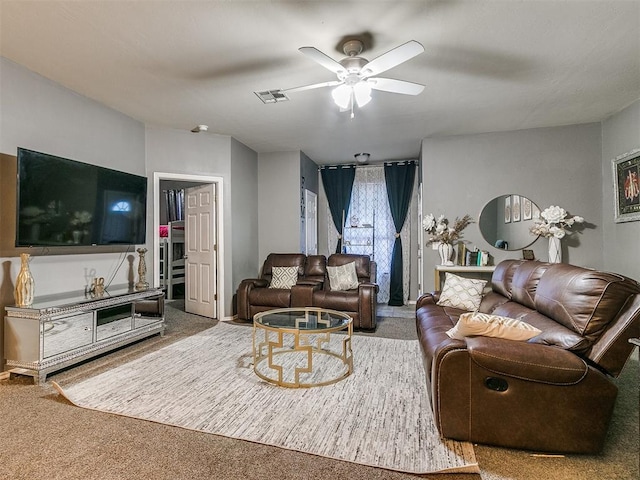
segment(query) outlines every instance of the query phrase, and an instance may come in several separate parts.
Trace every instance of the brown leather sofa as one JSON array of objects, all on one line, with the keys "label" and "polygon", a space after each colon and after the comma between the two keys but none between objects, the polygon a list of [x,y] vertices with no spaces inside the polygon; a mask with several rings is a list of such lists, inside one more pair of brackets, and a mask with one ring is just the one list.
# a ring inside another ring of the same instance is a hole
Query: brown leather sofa
[{"label": "brown leather sofa", "polygon": [[[376,326],[376,312],[378,286],[375,282],[376,276],[376,264],[366,255],[338,254],[331,255],[328,259],[324,255],[284,254],[271,253],[265,261],[259,279],[244,279],[237,288],[238,320],[251,321],[256,313],[278,308],[314,306],[341,311],[349,314],[353,319],[353,328],[358,329],[374,330]],[[332,291],[328,277],[327,266],[338,266],[355,261],[359,284],[357,289],[342,291]],[[272,270],[274,266],[298,266],[298,282],[290,289],[268,288],[272,278]]]},{"label": "brown leather sofa", "polygon": [[341,311],[349,314],[353,319],[354,328],[359,329],[374,330],[377,325],[376,321],[377,309],[377,298],[378,286],[376,282],[376,265],[368,255],[340,254],[331,254],[327,260],[327,266],[339,266],[352,262],[356,263],[356,273],[359,284],[357,289],[342,291],[335,291],[331,290],[330,282],[326,276],[321,288],[313,292],[312,302],[313,306]]},{"label": "brown leather sofa", "polygon": [[303,254],[269,254],[263,265],[260,278],[256,279],[246,279],[242,281],[238,288],[237,296],[238,302],[238,318],[242,320],[251,320],[256,313],[278,308],[287,308],[291,306],[291,300],[292,290],[284,289],[272,289],[268,288],[272,278],[272,270],[274,266],[279,267],[286,267],[297,266],[299,281],[304,275],[306,263],[306,256]]},{"label": "brown leather sofa", "polygon": [[497,265],[491,281],[491,291],[483,297],[478,311],[518,319],[540,329],[541,333],[527,342],[480,336],[470,336],[458,341],[445,334],[465,311],[437,305],[439,293],[423,295],[417,302],[416,315],[417,329],[431,402],[439,432],[443,437],[499,446],[546,452],[595,453],[602,449],[617,394],[617,388],[612,378],[619,375],[634,347],[627,340],[638,336],[640,328],[640,285],[635,281],[620,275],[595,271],[566,264],[551,264],[534,261],[508,260]]}]

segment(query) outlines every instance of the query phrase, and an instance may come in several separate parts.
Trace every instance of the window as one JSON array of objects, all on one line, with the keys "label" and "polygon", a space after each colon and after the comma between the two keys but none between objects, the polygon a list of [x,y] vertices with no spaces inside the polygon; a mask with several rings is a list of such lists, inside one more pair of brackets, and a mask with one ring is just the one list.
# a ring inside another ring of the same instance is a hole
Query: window
[{"label": "window", "polygon": [[129,202],[125,201],[119,201],[114,204],[111,209],[112,212],[130,212],[131,210],[131,205]]},{"label": "window", "polygon": [[[372,252],[372,258],[377,264],[377,282],[379,286],[378,303],[385,303],[389,301],[390,276],[392,251],[395,240],[395,229],[389,206],[383,166],[367,166],[357,167],[352,191],[349,211],[345,216],[345,227],[349,227],[353,220],[360,226],[367,224],[374,225],[374,237],[372,248],[362,244],[361,238],[366,240],[369,234],[365,231],[349,232],[345,234],[356,239],[357,246],[343,244],[343,251],[347,253],[367,254]],[[403,289],[405,301],[409,299],[411,259],[411,228],[412,218],[417,215],[417,189],[415,188],[409,211],[401,235],[403,246]],[[328,241],[329,253],[336,252],[337,234],[329,208],[327,207]]]}]

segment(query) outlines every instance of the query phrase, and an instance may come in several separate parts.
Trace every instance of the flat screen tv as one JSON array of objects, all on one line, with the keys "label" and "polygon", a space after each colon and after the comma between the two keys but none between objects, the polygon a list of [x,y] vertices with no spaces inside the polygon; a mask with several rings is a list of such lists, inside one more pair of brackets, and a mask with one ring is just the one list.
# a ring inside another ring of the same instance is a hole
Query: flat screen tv
[{"label": "flat screen tv", "polygon": [[17,166],[17,208],[16,247],[41,246],[92,246],[145,244],[146,230],[146,207],[147,181],[145,177],[25,149],[18,147]]}]

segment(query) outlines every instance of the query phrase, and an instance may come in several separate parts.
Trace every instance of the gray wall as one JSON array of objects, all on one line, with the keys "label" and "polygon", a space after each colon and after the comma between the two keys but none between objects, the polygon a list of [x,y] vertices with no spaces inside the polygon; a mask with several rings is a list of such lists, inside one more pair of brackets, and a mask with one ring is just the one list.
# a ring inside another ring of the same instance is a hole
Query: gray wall
[{"label": "gray wall", "polygon": [[259,260],[255,268],[258,272],[268,253],[296,253],[300,251],[300,151],[259,154],[258,159],[258,201],[259,245]]},{"label": "gray wall", "polygon": [[[5,154],[15,156],[18,146],[141,175],[145,175],[145,164],[144,125],[128,117],[73,92],[38,75],[0,56],[0,151]],[[34,249],[30,267],[35,280],[35,295],[41,295],[73,290],[82,290],[91,280],[87,274],[95,270],[95,276],[114,277],[113,284],[127,284],[128,278],[127,262],[121,267],[122,254],[115,253],[60,255],[49,256],[41,249]],[[0,312],[8,304],[13,304],[14,281],[18,273],[20,262],[18,257],[0,258],[3,267],[0,273]],[[3,322],[0,322],[0,359],[4,359],[3,346]]]},{"label": "gray wall", "polygon": [[[238,278],[248,276],[248,265],[257,263],[257,154],[230,137],[210,133],[194,135],[190,132],[151,126],[146,127],[141,123],[63,87],[0,56],[0,152],[16,156],[18,146],[150,177],[148,211],[151,216],[154,195],[152,178],[153,172],[180,173],[223,177],[224,182],[225,260],[226,269],[224,309],[227,316],[233,312],[233,296]],[[120,266],[122,255],[117,253],[81,254],[47,256],[36,250],[30,266],[36,282],[36,295],[83,289],[89,280],[86,273],[94,270],[97,276],[114,277],[113,284],[127,283],[130,271]],[[13,302],[13,283],[19,268],[19,257],[3,258],[0,307]],[[153,239],[153,222],[148,220],[146,246],[152,259]],[[238,233],[232,238],[232,218],[243,218]],[[233,200],[231,186],[232,166],[238,182]],[[148,261],[148,278],[153,278],[153,262]]]},{"label": "gray wall", "polygon": [[[144,125],[124,115],[107,108],[46,79],[0,56],[0,149],[2,153],[15,156],[19,146],[72,159],[145,176]],[[87,272],[95,270],[97,276],[108,278],[114,275],[113,284],[127,284],[127,268],[119,268],[121,254],[113,253],[63,255],[48,256],[42,249],[34,249],[31,269],[36,282],[35,291],[37,295],[84,289],[87,282]],[[10,278],[0,278],[0,283],[7,292],[12,291],[13,283],[19,268],[19,257],[1,259],[11,263],[11,268],[2,272],[10,274]],[[8,300],[13,303],[12,295]]]},{"label": "gray wall", "polygon": [[[232,257],[233,245],[230,226],[232,221],[231,208],[231,137],[209,133],[194,134],[188,131],[172,129],[162,127],[146,126],[146,161],[147,169],[146,174],[152,179],[155,172],[223,177],[223,196],[224,210],[223,214],[224,232],[224,264],[226,272],[224,276],[224,317],[231,316],[233,309],[233,294],[235,288],[232,284],[232,277],[229,273],[232,266]],[[153,222],[148,222],[147,239],[153,239]],[[153,191],[149,197],[149,202],[161,193]],[[153,278],[153,272],[150,272],[150,278]]]},{"label": "gray wall", "polygon": [[612,169],[612,160],[619,156],[636,149],[640,149],[640,99],[622,111],[605,120],[602,125],[602,213],[602,228],[604,240],[604,267],[608,270],[627,275],[640,281],[640,261],[637,253],[640,240],[640,221],[620,223],[614,223],[614,199]]},{"label": "gray wall", "polygon": [[231,231],[232,262],[231,269],[233,291],[234,295],[242,279],[255,277],[258,260],[258,182],[257,153],[232,138],[231,148],[231,222],[228,227]]},{"label": "gray wall", "polygon": [[[423,213],[445,214],[450,219],[469,213],[477,222],[482,207],[491,199],[501,194],[520,194],[528,197],[542,209],[550,205],[558,205],[568,210],[571,214],[584,216],[590,227],[563,240],[563,261],[595,268],[603,268],[602,237],[602,206],[601,127],[599,123],[506,132],[424,139],[422,143]],[[469,246],[489,251],[497,263],[506,258],[521,258],[521,251],[505,252],[492,247],[481,238],[477,223],[473,223],[464,232],[464,239]],[[433,266],[439,262],[437,253],[429,248],[424,248],[424,266],[425,292],[433,288]],[[537,259],[547,260],[547,239],[539,239],[531,246]]]},{"label": "gray wall", "polygon": [[[315,178],[318,193],[319,253],[328,254],[326,242],[327,223],[326,200],[317,176],[305,171],[310,164],[303,152],[286,152],[258,155],[230,137],[210,133],[199,134],[157,127],[149,127],[48,80],[0,56],[0,153],[15,155],[18,146],[151,177],[154,171],[223,177],[225,188],[225,313],[232,312],[233,295],[240,280],[256,274],[268,252],[299,252],[300,212],[300,176],[304,174],[306,186]],[[452,217],[469,212],[476,220],[483,205],[496,195],[510,193],[526,195],[542,208],[557,203],[592,224],[583,233],[562,241],[565,261],[615,271],[640,279],[640,261],[628,261],[640,237],[640,222],[614,224],[611,159],[640,146],[640,100],[602,123],[422,140],[423,213],[443,213]],[[31,269],[36,281],[36,296],[84,288],[91,270],[117,284],[127,282],[129,271],[119,267],[122,255],[115,253],[60,255],[50,256],[35,251]],[[19,270],[19,258],[1,257],[0,308],[13,302],[13,282]],[[520,256],[520,252],[500,252],[483,241],[474,223],[464,232],[467,242],[490,251],[497,259]],[[425,292],[432,287],[432,267],[437,261],[437,252],[425,248]],[[532,245],[537,258],[546,259],[546,241],[542,238]],[[146,246],[151,250],[153,225],[149,221]],[[156,193],[149,182],[150,201]],[[412,258],[417,258],[417,251],[412,250]]]}]

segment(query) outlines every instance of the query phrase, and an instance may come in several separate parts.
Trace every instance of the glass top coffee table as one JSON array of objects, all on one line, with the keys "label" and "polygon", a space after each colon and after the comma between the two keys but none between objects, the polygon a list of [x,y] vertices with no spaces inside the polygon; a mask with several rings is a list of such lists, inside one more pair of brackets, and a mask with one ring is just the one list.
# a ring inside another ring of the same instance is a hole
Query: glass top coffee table
[{"label": "glass top coffee table", "polygon": [[351,348],[352,326],[352,318],[343,312],[313,307],[302,308],[282,308],[259,313],[254,316],[253,345],[254,372],[263,380],[281,386],[295,388],[305,388],[333,384],[349,376],[353,370],[353,357]]}]

